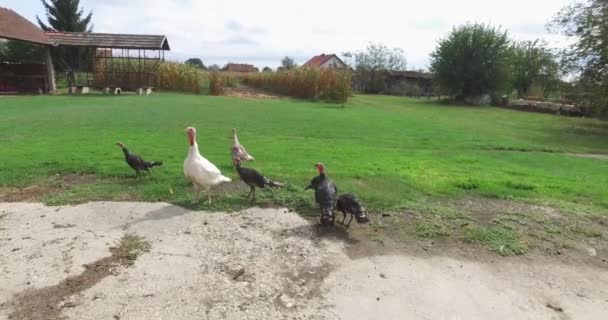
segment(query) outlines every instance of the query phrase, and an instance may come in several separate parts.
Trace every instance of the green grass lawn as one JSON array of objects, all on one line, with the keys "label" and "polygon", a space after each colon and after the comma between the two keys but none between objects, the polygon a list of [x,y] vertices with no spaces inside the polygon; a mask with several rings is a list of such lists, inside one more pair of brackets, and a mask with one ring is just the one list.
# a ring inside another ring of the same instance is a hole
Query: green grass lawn
[{"label": "green grass lawn", "polygon": [[[312,195],[301,190],[315,174],[313,163],[322,161],[341,191],[355,192],[373,209],[387,211],[410,207],[415,203],[472,197],[508,199],[602,212],[608,208],[608,160],[572,156],[565,153],[608,154],[608,123],[591,119],[578,119],[484,107],[443,106],[430,101],[395,97],[358,95],[344,106],[291,100],[257,100],[177,94],[159,94],[151,96],[41,96],[0,98],[0,186],[28,186],[65,173],[93,174],[98,178],[96,183],[76,186],[62,193],[49,196],[47,202],[54,203],[93,200],[127,199],[160,200],[186,205],[191,197],[191,190],[182,173],[182,166],[188,147],[184,129],[188,126],[196,126],[201,153],[227,174],[234,176],[230,158],[231,128],[238,127],[240,140],[257,160],[249,164],[275,180],[288,182],[291,186],[274,195],[266,194],[260,200],[297,208],[312,208]],[[154,170],[152,177],[139,181],[126,177],[132,174],[115,142],[121,140],[130,150],[149,160],[164,160],[166,165]],[[248,205],[242,197],[242,192],[230,189],[217,195],[211,209],[240,208]]]}]

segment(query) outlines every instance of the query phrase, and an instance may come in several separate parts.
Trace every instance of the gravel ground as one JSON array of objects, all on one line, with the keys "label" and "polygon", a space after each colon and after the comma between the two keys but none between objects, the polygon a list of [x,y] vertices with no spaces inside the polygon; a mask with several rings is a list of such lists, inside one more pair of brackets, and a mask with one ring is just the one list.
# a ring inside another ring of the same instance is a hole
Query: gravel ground
[{"label": "gravel ground", "polygon": [[[97,319],[488,319],[608,319],[608,272],[602,268],[561,263],[557,260],[533,260],[526,258],[498,258],[494,261],[473,261],[445,256],[377,255],[349,257],[345,249],[347,244],[332,232],[311,225],[295,213],[282,209],[251,209],[234,213],[200,213],[163,203],[96,202],[75,206],[51,207],[33,203],[0,203],[0,319],[51,319],[63,317],[76,320]],[[150,244],[150,249],[136,258],[132,266],[106,264],[126,233],[141,236]],[[28,313],[22,307],[27,302],[54,311],[50,313]],[[56,299],[47,299],[50,291]]]}]

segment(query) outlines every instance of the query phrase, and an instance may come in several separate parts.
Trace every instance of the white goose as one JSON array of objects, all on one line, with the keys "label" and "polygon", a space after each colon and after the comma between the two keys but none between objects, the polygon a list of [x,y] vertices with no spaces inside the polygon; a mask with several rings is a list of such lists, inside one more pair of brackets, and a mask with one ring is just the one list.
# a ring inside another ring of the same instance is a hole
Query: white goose
[{"label": "white goose", "polygon": [[236,148],[237,150],[238,148],[238,158],[242,161],[251,161],[256,159],[248,153],[243,145],[241,145],[238,139],[236,127],[232,129],[233,135],[233,140],[232,149],[231,149],[234,154]]},{"label": "white goose", "polygon": [[184,162],[184,174],[186,178],[192,182],[196,192],[194,200],[195,203],[199,201],[201,191],[205,191],[208,196],[208,203],[211,203],[210,189],[215,186],[225,182],[231,182],[230,178],[223,176],[218,168],[204,157],[200,155],[197,142],[196,141],[196,129],[192,127],[188,127],[186,130],[190,145],[188,154]]}]

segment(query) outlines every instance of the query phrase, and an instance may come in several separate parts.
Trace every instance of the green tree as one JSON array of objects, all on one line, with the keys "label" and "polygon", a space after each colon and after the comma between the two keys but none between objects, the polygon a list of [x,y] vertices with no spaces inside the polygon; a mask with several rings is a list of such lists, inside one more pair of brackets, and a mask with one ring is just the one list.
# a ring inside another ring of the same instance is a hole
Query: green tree
[{"label": "green tree", "polygon": [[361,91],[368,93],[378,93],[384,91],[385,82],[384,80],[387,72],[406,71],[407,60],[402,49],[398,48],[390,48],[383,44],[376,44],[370,42],[364,51],[346,52],[342,54],[350,64],[355,69],[358,86]]},{"label": "green tree", "polygon": [[435,75],[436,81],[443,93],[449,95],[453,100],[472,102],[485,95],[495,95],[505,92],[509,85],[509,42],[507,32],[485,24],[469,24],[454,27],[450,34],[439,42],[438,46],[431,55],[431,70]]},{"label": "green tree", "polygon": [[38,17],[37,18],[38,23],[42,29],[46,31],[53,30],[71,32],[91,32],[93,28],[91,21],[92,19],[92,12],[90,12],[85,16],[83,11],[80,7],[80,0],[41,0],[42,3],[45,9],[48,25],[45,23]]},{"label": "green tree", "polygon": [[185,63],[186,64],[192,65],[200,69],[205,70],[207,69],[200,58],[190,58],[186,60]]},{"label": "green tree", "polygon": [[[93,28],[92,21],[92,11],[85,15],[83,10],[80,7],[80,0],[41,0],[45,10],[46,14],[47,23],[43,22],[37,15],[37,22],[44,31],[53,31],[51,30],[70,32],[91,32]],[[54,50],[55,59],[65,63],[56,62],[56,68],[60,70],[64,70],[67,64],[68,69],[76,70],[91,69],[91,59],[92,53],[90,49],[74,47],[61,47]]]},{"label": "green tree", "polygon": [[31,62],[39,63],[43,61],[45,52],[43,47],[39,45],[32,44],[27,42],[14,40],[7,40],[5,41],[0,41],[0,60],[14,61]]},{"label": "green tree", "polygon": [[289,56],[285,56],[281,61],[282,70],[290,70],[294,69],[298,67],[294,60],[290,57]]},{"label": "green tree", "polygon": [[580,92],[574,98],[583,106],[590,107],[596,112],[608,114],[608,0],[586,0],[584,1],[574,1],[568,6],[561,10],[555,17],[551,25],[556,31],[560,32],[571,39],[573,44],[563,52],[564,63],[568,70],[577,78],[575,91]]},{"label": "green tree", "polygon": [[273,71],[270,67],[266,66],[265,66],[262,71],[263,72],[271,72]]},{"label": "green tree", "polygon": [[524,97],[532,93],[533,86],[545,96],[550,93],[557,90],[560,78],[560,66],[553,51],[547,47],[546,43],[537,40],[533,41],[526,41],[514,43],[512,47],[512,60],[511,60],[513,87],[517,90],[519,97]]}]

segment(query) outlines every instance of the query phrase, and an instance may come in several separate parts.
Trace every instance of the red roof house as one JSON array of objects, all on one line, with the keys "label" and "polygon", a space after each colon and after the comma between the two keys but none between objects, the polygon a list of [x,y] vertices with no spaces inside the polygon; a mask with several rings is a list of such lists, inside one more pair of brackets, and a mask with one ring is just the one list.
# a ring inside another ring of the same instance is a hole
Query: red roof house
[{"label": "red roof house", "polygon": [[303,67],[320,68],[343,69],[348,67],[337,55],[333,54],[322,54],[316,56],[312,58],[303,65]]}]

